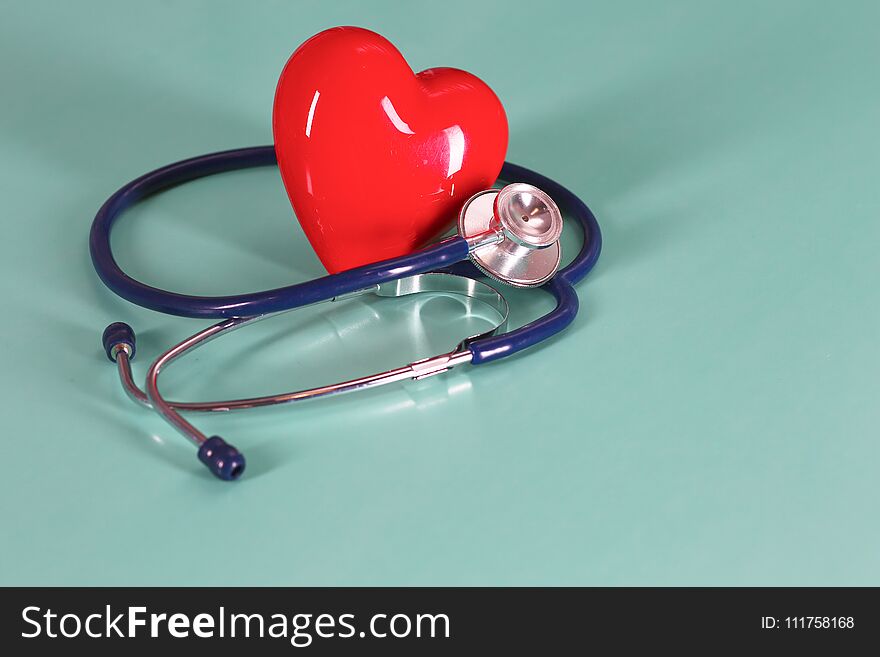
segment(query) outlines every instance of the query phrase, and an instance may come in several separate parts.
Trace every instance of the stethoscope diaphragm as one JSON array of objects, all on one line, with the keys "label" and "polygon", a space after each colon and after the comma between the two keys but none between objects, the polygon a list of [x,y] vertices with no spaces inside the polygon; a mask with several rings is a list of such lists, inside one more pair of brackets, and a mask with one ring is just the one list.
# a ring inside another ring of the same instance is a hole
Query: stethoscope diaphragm
[{"label": "stethoscope diaphragm", "polygon": [[561,246],[559,242],[563,225],[562,213],[550,196],[536,187],[525,183],[514,183],[499,189],[485,190],[470,198],[463,206],[458,219],[458,233],[467,240],[476,240],[476,244],[469,254],[470,260],[488,276],[513,286],[530,287],[541,285],[553,277],[561,263]]}]

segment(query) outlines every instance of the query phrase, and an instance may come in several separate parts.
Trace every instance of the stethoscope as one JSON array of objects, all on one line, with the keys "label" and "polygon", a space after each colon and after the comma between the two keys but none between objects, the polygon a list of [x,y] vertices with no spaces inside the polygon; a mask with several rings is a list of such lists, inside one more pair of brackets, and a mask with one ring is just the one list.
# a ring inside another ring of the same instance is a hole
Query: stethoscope
[{"label": "stethoscope", "polygon": [[[114,223],[125,210],[147,196],[194,179],[227,171],[277,164],[273,146],[261,146],[209,154],[167,165],[127,183],[105,202],[94,219],[90,234],[91,259],[100,278],[114,293],[135,304],[172,315],[223,320],[179,342],[159,356],[149,367],[144,391],[134,381],[130,365],[137,347],[133,328],[121,322],[110,324],[103,333],[103,345],[108,358],[116,363],[121,383],[128,396],[140,405],[153,409],[198,447],[198,458],[221,480],[235,480],[245,471],[245,456],[218,436],[207,436],[182,416],[181,412],[229,411],[293,402],[439,374],[465,363],[478,365],[507,357],[550,338],[570,325],[580,307],[574,286],[594,267],[601,249],[601,231],[591,211],[577,196],[553,180],[516,164],[505,163],[499,178],[519,182],[473,195],[461,208],[457,234],[413,253],[281,288],[233,296],[205,297],[180,294],[151,287],[130,277],[119,267],[111,251],[110,234]],[[398,297],[426,292],[456,295],[467,301],[485,304],[498,315],[492,329],[466,338],[452,351],[379,373],[326,386],[268,396],[209,402],[181,402],[165,400],[158,387],[159,372],[176,360],[217,337],[270,316],[315,303],[341,300],[369,294],[385,297]],[[556,298],[556,307],[542,317],[516,329],[507,331],[508,305],[501,292],[477,278],[481,273],[497,281],[518,287],[542,287]],[[571,262],[560,270],[563,217],[555,198],[584,232],[581,250]]]}]

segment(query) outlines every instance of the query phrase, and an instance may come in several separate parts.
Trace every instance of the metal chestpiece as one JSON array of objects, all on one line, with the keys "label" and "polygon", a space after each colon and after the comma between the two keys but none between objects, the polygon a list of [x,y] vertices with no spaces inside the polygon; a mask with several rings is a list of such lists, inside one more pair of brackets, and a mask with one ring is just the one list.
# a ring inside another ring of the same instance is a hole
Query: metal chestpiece
[{"label": "metal chestpiece", "polygon": [[561,246],[559,242],[563,227],[562,214],[552,198],[540,189],[526,183],[514,183],[499,189],[485,190],[471,197],[462,208],[459,218],[459,234],[469,242],[471,248],[469,256],[472,262],[489,277],[514,286],[529,287],[544,284],[556,273],[561,260]]}]

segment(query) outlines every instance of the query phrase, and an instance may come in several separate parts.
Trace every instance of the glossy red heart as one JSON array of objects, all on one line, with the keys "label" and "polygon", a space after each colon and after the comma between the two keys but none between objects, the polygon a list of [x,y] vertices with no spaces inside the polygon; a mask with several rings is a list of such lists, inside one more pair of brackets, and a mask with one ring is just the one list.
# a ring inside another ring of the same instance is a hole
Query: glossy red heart
[{"label": "glossy red heart", "polygon": [[341,27],[323,31],[302,44],[289,59],[279,80],[274,103],[273,132],[281,176],[300,224],[322,263],[332,273],[410,252],[446,231],[455,220],[461,205],[473,194],[493,184],[504,162],[508,137],[507,119],[499,99],[485,83],[467,72],[449,68],[433,68],[414,74],[398,50],[382,36],[361,28]]}]

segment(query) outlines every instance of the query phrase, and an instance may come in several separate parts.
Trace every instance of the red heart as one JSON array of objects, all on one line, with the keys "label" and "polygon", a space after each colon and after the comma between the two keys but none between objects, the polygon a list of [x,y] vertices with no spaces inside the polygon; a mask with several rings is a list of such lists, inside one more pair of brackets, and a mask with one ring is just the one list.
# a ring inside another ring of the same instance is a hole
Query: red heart
[{"label": "red heart", "polygon": [[484,82],[467,72],[449,68],[433,68],[414,75],[399,51],[381,35],[360,28],[338,27],[319,33],[301,45],[289,59],[278,82],[274,104],[273,131],[280,172],[297,217],[318,257],[331,273],[411,252],[449,229],[460,207],[471,195],[492,185],[501,169],[507,148],[508,130],[506,116],[498,98]]}]

